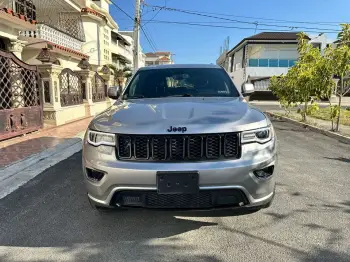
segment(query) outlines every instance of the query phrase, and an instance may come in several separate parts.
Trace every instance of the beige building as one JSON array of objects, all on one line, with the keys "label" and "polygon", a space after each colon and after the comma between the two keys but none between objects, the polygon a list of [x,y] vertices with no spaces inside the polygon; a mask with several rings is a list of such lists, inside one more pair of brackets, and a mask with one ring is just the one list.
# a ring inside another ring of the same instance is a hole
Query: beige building
[{"label": "beige building", "polygon": [[[130,40],[120,35],[118,25],[109,14],[110,0],[104,0],[96,1],[88,0],[2,0],[0,6],[0,123],[5,123],[0,125],[0,140],[36,130],[46,126],[56,126],[95,115],[110,106],[112,101],[106,95],[107,87],[114,84],[113,73],[106,65],[121,61],[126,61],[125,65],[131,64],[132,53]],[[112,42],[117,37],[117,43]]]},{"label": "beige building", "polygon": [[173,64],[174,64],[174,61],[173,61],[171,52],[167,52],[159,51],[160,52],[150,53],[146,53],[145,56],[146,56],[145,61],[145,65],[147,66],[154,65]]}]

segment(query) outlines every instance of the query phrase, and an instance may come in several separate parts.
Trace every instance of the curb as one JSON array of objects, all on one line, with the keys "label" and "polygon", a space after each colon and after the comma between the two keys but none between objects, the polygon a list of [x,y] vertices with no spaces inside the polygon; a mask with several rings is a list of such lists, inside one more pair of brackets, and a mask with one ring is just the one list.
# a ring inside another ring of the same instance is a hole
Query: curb
[{"label": "curb", "polygon": [[332,138],[337,139],[337,140],[347,144],[350,144],[350,137],[345,136],[317,127],[316,126],[300,122],[296,120],[283,116],[267,111],[265,112],[268,116],[272,117],[282,119],[288,122],[304,128],[307,128],[313,131],[327,136]]},{"label": "curb", "polygon": [[23,160],[18,161],[10,165],[0,169],[0,200],[41,173],[45,170],[68,158],[82,149],[82,138],[84,135],[85,131],[78,134],[74,137],[69,140],[58,145],[52,148],[47,149],[37,154],[31,156]]}]

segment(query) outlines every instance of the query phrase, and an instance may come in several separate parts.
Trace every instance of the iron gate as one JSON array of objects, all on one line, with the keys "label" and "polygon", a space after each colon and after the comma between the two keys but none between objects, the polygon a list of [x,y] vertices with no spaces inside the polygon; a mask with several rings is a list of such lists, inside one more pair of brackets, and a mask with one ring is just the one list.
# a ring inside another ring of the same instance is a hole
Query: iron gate
[{"label": "iron gate", "polygon": [[106,99],[106,91],[105,82],[103,78],[96,72],[92,80],[92,98],[93,102],[105,101]]},{"label": "iron gate", "polygon": [[82,84],[81,77],[76,73],[70,69],[68,68],[64,68],[66,69],[63,69],[59,76],[60,86],[60,99],[61,105],[62,107],[67,106],[82,104],[83,104],[83,97]]},{"label": "iron gate", "polygon": [[42,93],[38,71],[37,67],[33,65],[29,65],[20,60],[12,53],[5,52],[0,50],[0,141],[6,139],[40,129],[43,125]]}]

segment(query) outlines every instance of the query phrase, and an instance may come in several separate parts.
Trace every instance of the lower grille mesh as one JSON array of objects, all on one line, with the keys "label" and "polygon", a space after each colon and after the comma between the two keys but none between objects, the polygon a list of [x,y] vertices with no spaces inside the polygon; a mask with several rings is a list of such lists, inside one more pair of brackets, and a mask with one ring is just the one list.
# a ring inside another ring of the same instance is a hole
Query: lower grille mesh
[{"label": "lower grille mesh", "polygon": [[171,209],[208,209],[217,207],[228,206],[234,207],[235,206],[239,206],[240,203],[247,204],[249,203],[245,195],[241,190],[235,189],[225,189],[223,190],[200,190],[198,194],[159,194],[155,191],[134,191],[128,190],[115,193],[111,201],[111,205],[129,206],[150,208]]}]

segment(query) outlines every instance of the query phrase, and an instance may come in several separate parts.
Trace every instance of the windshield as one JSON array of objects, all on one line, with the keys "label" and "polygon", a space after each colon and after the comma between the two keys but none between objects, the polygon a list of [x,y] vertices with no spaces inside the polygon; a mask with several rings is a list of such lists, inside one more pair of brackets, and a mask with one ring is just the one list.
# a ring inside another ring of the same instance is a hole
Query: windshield
[{"label": "windshield", "polygon": [[188,96],[199,97],[239,97],[239,93],[231,80],[225,71],[220,68],[169,68],[167,69],[162,69],[142,70],[138,72],[128,85],[123,95],[123,99],[152,98],[179,96],[188,97]]}]

